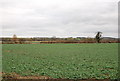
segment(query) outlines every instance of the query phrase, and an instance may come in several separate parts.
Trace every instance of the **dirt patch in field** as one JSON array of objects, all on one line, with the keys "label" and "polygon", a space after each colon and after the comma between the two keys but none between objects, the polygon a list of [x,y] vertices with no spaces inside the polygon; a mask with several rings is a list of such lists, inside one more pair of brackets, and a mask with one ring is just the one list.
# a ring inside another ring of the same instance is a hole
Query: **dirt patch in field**
[{"label": "dirt patch in field", "polygon": [[11,52],[11,50],[5,50],[5,52]]},{"label": "dirt patch in field", "polygon": [[53,79],[47,76],[21,76],[15,73],[2,73],[3,80],[4,79]]},{"label": "dirt patch in field", "polygon": [[15,73],[9,73],[11,74],[6,73],[2,73],[2,77],[3,77],[2,81],[120,81],[118,80],[103,79],[75,79],[77,80],[71,79],[56,79],[46,76],[21,76]]}]

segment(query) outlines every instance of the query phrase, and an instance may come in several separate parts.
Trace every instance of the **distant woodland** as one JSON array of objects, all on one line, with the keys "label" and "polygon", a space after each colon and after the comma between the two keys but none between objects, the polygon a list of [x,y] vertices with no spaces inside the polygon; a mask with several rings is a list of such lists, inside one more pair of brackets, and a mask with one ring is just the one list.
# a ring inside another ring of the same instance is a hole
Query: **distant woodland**
[{"label": "distant woodland", "polygon": [[[52,38],[44,37],[40,37],[26,38],[19,38],[15,35],[14,34],[12,38],[8,38],[4,37],[0,38],[1,43],[4,44],[40,44],[45,43],[49,44],[56,43],[98,43],[96,39],[97,38],[83,37],[78,37],[74,38],[72,37],[64,38],[50,37]],[[116,38],[106,37],[101,37],[99,44],[100,43],[120,43],[120,39]]]}]

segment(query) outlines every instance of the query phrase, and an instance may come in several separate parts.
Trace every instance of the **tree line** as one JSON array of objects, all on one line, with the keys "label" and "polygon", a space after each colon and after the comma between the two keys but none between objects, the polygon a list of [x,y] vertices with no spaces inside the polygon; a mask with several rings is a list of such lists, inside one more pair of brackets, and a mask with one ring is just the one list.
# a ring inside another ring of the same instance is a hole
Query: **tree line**
[{"label": "tree line", "polygon": [[117,38],[112,38],[102,37],[102,32],[97,32],[96,36],[94,38],[86,37],[80,37],[72,38],[74,37],[63,38],[59,38],[55,37],[55,36],[50,38],[46,37],[41,38],[43,37],[26,38],[19,38],[15,35],[14,34],[12,38],[0,38],[3,44],[31,44],[46,43],[115,43],[119,42]]}]

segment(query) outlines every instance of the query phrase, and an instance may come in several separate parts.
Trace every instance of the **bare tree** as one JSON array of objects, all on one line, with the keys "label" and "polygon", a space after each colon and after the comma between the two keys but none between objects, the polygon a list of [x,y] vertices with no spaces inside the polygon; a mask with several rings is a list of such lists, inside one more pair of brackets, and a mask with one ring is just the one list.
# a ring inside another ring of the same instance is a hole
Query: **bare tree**
[{"label": "bare tree", "polygon": [[95,38],[98,44],[99,43],[100,43],[101,38],[102,36],[102,32],[100,32],[98,31],[95,37]]}]

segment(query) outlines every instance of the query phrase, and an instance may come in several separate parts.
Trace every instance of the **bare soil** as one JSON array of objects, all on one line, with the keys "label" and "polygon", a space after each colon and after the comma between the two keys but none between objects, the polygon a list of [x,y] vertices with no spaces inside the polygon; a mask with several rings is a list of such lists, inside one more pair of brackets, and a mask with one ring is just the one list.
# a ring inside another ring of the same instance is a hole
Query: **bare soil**
[{"label": "bare soil", "polygon": [[9,73],[11,74],[6,73],[2,73],[2,79],[3,77],[2,81],[119,81],[117,80],[103,79],[75,79],[77,80],[71,79],[56,79],[46,76],[21,76],[15,73]]}]

